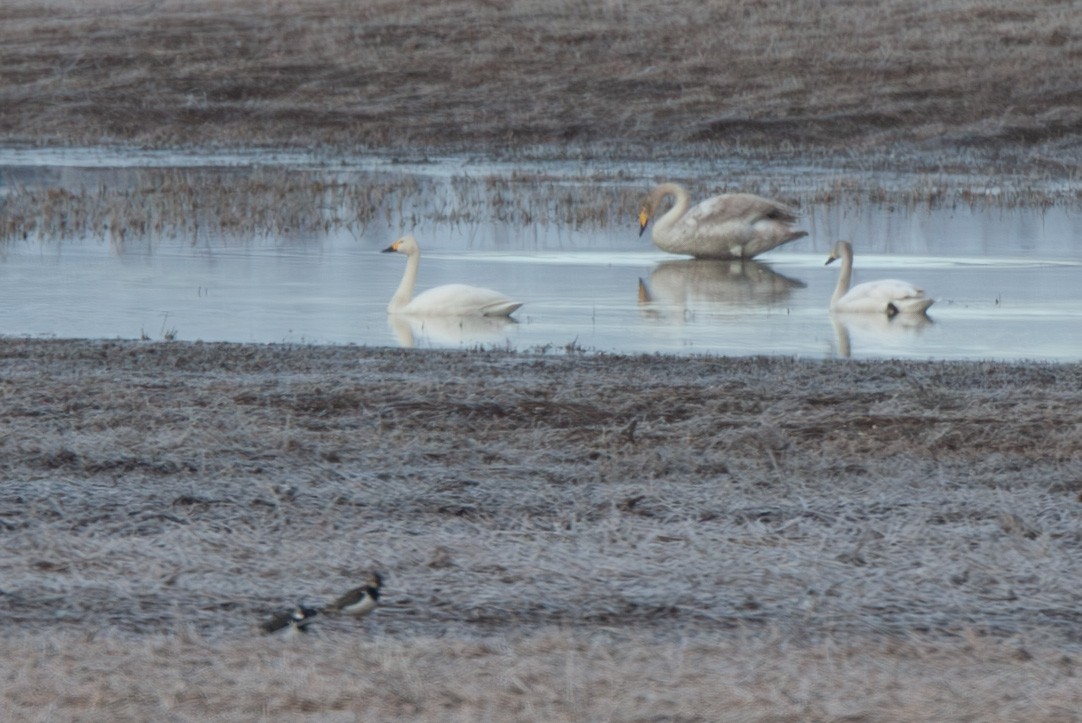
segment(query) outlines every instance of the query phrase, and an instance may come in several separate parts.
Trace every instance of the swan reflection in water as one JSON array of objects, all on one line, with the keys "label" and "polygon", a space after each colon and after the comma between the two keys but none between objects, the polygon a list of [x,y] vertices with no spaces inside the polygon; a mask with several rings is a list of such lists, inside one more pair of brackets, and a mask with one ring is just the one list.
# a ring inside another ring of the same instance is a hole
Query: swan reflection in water
[{"label": "swan reflection in water", "polygon": [[507,340],[506,333],[518,324],[514,319],[506,316],[493,317],[473,316],[407,316],[392,314],[388,316],[388,323],[399,345],[404,348],[412,348],[416,346],[457,347],[481,344],[501,344]]},{"label": "swan reflection in water", "polygon": [[730,307],[769,306],[784,303],[794,289],[805,288],[805,283],[777,273],[768,266],[756,261],[689,259],[662,262],[655,267],[649,278],[639,280],[639,305],[646,315],[656,317],[686,316],[695,311],[719,306]]},{"label": "swan reflection in water", "polygon": [[862,348],[877,352],[910,347],[914,339],[920,335],[924,329],[934,323],[926,314],[898,314],[891,316],[876,314],[835,312],[830,315],[834,328],[837,346],[837,356],[848,359],[852,354],[851,336],[855,336],[859,341]]}]

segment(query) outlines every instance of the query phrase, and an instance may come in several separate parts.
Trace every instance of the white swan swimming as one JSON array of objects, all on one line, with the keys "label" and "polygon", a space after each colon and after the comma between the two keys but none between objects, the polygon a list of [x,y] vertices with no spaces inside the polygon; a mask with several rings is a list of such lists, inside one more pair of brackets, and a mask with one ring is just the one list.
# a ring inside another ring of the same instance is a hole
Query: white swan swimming
[{"label": "white swan swimming", "polygon": [[395,252],[407,254],[407,263],[403,277],[387,308],[388,313],[425,316],[509,316],[522,305],[501,293],[490,289],[460,284],[449,284],[429,289],[413,298],[413,293],[421,257],[419,245],[413,236],[407,235],[397,240],[382,252],[387,253]]},{"label": "white swan swimming", "polygon": [[675,183],[663,183],[652,191],[642,205],[639,216],[640,237],[666,196],[674,197],[673,206],[655,221],[652,232],[653,243],[664,251],[703,258],[724,259],[749,259],[783,244],[807,235],[805,231],[793,231],[790,225],[799,218],[796,211],[780,203],[748,193],[724,194],[710,198],[689,209],[690,200],[686,189]]},{"label": "white swan swimming", "polygon": [[888,279],[865,282],[850,288],[853,262],[853,249],[848,241],[838,240],[825,264],[830,264],[838,258],[842,258],[842,266],[837,284],[830,303],[830,310],[838,312],[877,313],[893,316],[900,313],[911,314],[923,314],[935,302],[923,290],[905,281]]}]

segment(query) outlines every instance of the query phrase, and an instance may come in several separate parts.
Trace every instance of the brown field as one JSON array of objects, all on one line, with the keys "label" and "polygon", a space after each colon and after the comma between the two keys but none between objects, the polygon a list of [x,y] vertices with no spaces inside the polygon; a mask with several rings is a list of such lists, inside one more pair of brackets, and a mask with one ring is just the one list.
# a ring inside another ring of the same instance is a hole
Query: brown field
[{"label": "brown field", "polygon": [[[161,719],[342,718],[621,720],[1070,720],[1082,707],[1079,581],[1082,577],[1082,365],[804,362],[789,360],[546,355],[176,343],[8,340],[0,346],[2,584],[3,719]],[[373,567],[387,571],[384,606],[366,621],[317,620],[315,633],[291,641],[257,635],[252,628],[271,613],[299,601],[315,605],[353,585],[360,571]]]},{"label": "brown field", "polygon": [[[0,720],[202,720],[1077,721],[1082,707],[1082,365],[864,362],[558,355],[0,338]],[[817,203],[848,194],[874,202],[980,203],[969,186],[1022,189],[1000,203],[1077,203],[1082,150],[1082,18],[1075,3],[976,0],[856,2],[541,0],[438,1],[4,0],[0,5],[0,145],[301,149],[324,159],[369,153],[419,159],[434,153],[597,160],[604,188],[585,170],[568,202],[549,203],[566,179],[499,177],[464,182],[449,202],[416,185],[356,187],[273,166],[232,179],[198,169],[134,172],[128,183],[70,188],[8,185],[0,202],[0,237],[61,239],[68,233],[182,234],[194,226],[245,237],[366,225],[402,199],[425,198],[450,222],[510,214],[512,223],[605,224],[626,218],[644,189],[623,165],[642,160],[737,158],[746,174],[725,184]],[[374,566],[388,573],[383,607],[362,622],[318,618],[312,634],[289,640],[255,634],[255,625],[283,606],[324,603]],[[796,192],[777,180],[808,165],[837,171]],[[931,185],[891,186],[894,169],[937,179]],[[717,176],[689,181],[698,192],[718,187]],[[313,199],[340,215],[308,216]]]},{"label": "brown field", "polygon": [[173,0],[135,5],[115,0],[6,0],[0,7],[0,140],[38,144],[134,144],[155,146],[263,146],[407,153],[447,150],[493,154],[529,151],[636,159],[688,155],[750,155],[769,165],[805,158],[862,166],[1014,171],[1021,165],[1034,174],[1077,177],[1082,143],[1082,95],[1076,79],[1082,56],[1082,18],[1072,0],[1043,0],[1007,6],[997,0],[792,2],[670,0],[453,0],[296,0]]}]

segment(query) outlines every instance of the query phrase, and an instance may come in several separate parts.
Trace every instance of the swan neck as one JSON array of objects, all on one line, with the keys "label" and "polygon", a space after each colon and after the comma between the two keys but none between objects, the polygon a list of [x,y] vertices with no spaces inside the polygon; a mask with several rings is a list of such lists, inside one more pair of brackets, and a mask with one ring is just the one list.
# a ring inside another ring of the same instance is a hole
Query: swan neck
[{"label": "swan neck", "polygon": [[674,199],[673,206],[655,222],[655,233],[663,234],[681,217],[685,214],[689,206],[690,200],[688,192],[681,186],[675,183],[665,183],[658,186],[654,192],[656,203],[660,203],[665,197],[671,195]]},{"label": "swan neck", "polygon": [[408,254],[405,271],[397,289],[391,299],[387,309],[392,312],[399,311],[409,303],[412,298],[418,272],[420,260],[420,251]]},{"label": "swan neck", "polygon": [[835,303],[843,297],[849,290],[851,281],[853,261],[853,255],[851,250],[847,248],[843,248],[841,252],[841,267],[838,280],[837,285],[832,298],[832,303]]}]

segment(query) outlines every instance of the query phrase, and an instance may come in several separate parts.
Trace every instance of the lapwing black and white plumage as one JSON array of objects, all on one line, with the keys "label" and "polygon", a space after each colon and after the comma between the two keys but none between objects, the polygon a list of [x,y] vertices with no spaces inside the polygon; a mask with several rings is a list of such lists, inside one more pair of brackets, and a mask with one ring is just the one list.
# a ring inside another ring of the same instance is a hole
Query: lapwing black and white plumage
[{"label": "lapwing black and white plumage", "polygon": [[380,589],[383,582],[382,574],[376,572],[370,572],[362,585],[347,592],[339,597],[325,608],[324,612],[350,615],[357,617],[362,617],[371,613],[379,604]]},{"label": "lapwing black and white plumage", "polygon": [[260,630],[267,634],[292,635],[298,633],[308,632],[308,628],[320,612],[316,609],[299,604],[294,609],[278,612],[260,626]]}]

